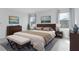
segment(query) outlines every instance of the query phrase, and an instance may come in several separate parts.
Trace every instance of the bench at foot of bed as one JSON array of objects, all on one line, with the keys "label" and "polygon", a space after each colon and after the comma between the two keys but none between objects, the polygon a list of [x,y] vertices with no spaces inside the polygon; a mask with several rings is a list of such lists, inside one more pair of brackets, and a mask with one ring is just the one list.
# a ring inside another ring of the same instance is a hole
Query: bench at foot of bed
[{"label": "bench at foot of bed", "polygon": [[20,36],[14,35],[9,35],[11,36],[7,36],[7,39],[12,49],[18,49],[18,50],[22,48],[26,47],[30,48],[31,44],[30,43],[30,39],[29,38],[25,38]]}]

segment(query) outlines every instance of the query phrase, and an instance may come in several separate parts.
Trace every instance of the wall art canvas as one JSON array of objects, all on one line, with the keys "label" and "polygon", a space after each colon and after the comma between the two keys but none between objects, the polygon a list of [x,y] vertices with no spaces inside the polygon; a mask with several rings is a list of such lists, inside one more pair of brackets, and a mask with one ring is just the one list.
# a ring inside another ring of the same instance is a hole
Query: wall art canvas
[{"label": "wall art canvas", "polygon": [[42,16],[41,19],[41,23],[51,23],[51,16]]},{"label": "wall art canvas", "polygon": [[19,24],[19,17],[17,16],[9,16],[9,24]]}]

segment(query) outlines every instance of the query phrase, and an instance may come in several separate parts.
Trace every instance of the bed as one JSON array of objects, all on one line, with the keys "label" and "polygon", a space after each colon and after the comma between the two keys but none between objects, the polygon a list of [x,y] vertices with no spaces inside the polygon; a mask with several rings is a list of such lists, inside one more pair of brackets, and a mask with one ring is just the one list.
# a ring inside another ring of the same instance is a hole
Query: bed
[{"label": "bed", "polygon": [[[55,24],[37,24],[37,27],[45,28],[48,27],[52,28],[54,30],[48,31],[44,30],[46,31],[42,30],[32,30],[24,31],[16,32],[12,35],[15,35],[19,37],[28,38],[30,39],[31,44],[33,47],[34,48],[37,50],[41,51],[45,50],[45,46],[52,40],[53,40],[55,36],[56,26]],[[20,40],[22,40],[21,38]]]}]

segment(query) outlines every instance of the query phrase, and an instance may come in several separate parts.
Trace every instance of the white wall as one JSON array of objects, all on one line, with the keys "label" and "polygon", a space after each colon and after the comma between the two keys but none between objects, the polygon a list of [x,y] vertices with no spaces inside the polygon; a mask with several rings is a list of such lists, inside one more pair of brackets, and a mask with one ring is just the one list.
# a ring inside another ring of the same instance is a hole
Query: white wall
[{"label": "white wall", "polygon": [[[6,28],[9,24],[10,25],[8,21],[9,21],[9,16],[19,16],[20,21],[19,19],[19,25],[23,26],[22,27],[22,30],[26,30],[27,28],[27,23],[28,25],[27,21],[28,23],[27,19],[28,21],[28,15],[24,14],[14,11],[7,9],[0,9],[0,38],[5,38],[6,34]],[[15,24],[14,23],[14,25],[15,25]]]},{"label": "white wall", "polygon": [[51,23],[56,23],[56,14],[57,16],[56,11],[57,13],[56,9],[52,9],[54,10],[51,10],[40,12],[36,14],[37,16],[37,22],[35,23],[39,24],[37,23],[41,23],[41,16],[51,16]]},{"label": "white wall", "polygon": [[37,23],[41,23],[41,16],[51,16],[51,23],[57,23],[58,17],[58,9],[60,14],[60,12],[68,12],[69,10],[69,8],[59,8],[61,9],[55,8],[51,8],[53,9],[50,9],[46,11],[39,12],[35,15],[37,15]]},{"label": "white wall", "polygon": [[6,26],[8,22],[7,19],[7,11],[5,11],[2,9],[0,9],[0,38],[3,38],[5,35],[6,30],[5,32],[6,29]]}]

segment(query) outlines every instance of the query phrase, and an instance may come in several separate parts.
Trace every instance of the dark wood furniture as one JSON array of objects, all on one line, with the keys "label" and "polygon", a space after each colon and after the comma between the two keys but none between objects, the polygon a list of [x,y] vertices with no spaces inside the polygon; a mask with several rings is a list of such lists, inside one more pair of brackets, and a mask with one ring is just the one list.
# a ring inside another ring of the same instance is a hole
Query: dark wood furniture
[{"label": "dark wood furniture", "polygon": [[56,34],[56,38],[62,38],[63,36],[63,32],[61,31],[56,31],[55,34]]},{"label": "dark wood furniture", "polygon": [[56,24],[37,24],[37,27],[50,27],[54,30],[56,31]]},{"label": "dark wood furniture", "polygon": [[70,33],[70,51],[79,51],[79,33]]},{"label": "dark wood furniture", "polygon": [[22,26],[18,25],[14,26],[7,26],[7,35],[6,33],[7,37],[9,35],[13,35],[13,33],[17,32],[22,31]]},{"label": "dark wood furniture", "polygon": [[[18,25],[14,26],[7,26],[7,31],[6,36],[12,35],[16,32],[22,31],[22,26]],[[13,47],[17,44],[15,42],[11,41],[8,39],[7,39],[9,43],[9,45],[10,45],[13,50],[15,48]]]}]

